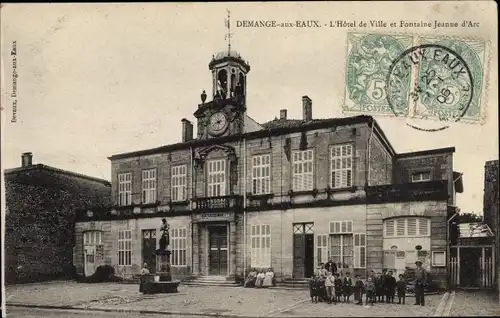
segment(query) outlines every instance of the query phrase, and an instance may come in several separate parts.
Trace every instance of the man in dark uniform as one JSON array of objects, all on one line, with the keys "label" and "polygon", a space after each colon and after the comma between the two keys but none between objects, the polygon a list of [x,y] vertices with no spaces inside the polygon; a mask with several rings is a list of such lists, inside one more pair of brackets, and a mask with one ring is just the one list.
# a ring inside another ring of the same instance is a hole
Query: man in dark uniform
[{"label": "man in dark uniform", "polygon": [[330,272],[333,274],[331,275],[335,275],[337,271],[337,267],[335,263],[334,263],[331,258],[325,265],[325,269]]},{"label": "man in dark uniform", "polygon": [[427,274],[426,270],[422,267],[422,262],[420,261],[416,261],[415,263],[417,267],[415,271],[415,291],[416,301],[415,305],[418,305],[425,306],[424,291],[424,285],[427,281]]}]

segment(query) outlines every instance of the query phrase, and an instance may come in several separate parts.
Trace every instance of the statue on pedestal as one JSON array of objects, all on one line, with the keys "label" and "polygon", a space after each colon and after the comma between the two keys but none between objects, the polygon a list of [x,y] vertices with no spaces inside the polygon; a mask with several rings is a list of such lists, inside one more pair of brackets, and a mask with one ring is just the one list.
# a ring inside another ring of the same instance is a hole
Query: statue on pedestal
[{"label": "statue on pedestal", "polygon": [[159,250],[164,251],[165,251],[167,247],[169,244],[170,239],[169,235],[169,231],[170,227],[168,223],[164,217],[162,220],[162,226],[160,230],[162,232],[161,237],[159,243]]},{"label": "statue on pedestal", "polygon": [[157,270],[155,274],[154,281],[150,281],[144,285],[143,292],[148,294],[161,293],[174,293],[178,292],[178,286],[181,282],[177,280],[172,280],[170,261],[170,255],[171,253],[169,244],[170,242],[170,238],[169,234],[170,226],[164,217],[162,220],[162,225],[160,229],[161,235],[159,243],[159,248],[153,252],[156,258]]}]

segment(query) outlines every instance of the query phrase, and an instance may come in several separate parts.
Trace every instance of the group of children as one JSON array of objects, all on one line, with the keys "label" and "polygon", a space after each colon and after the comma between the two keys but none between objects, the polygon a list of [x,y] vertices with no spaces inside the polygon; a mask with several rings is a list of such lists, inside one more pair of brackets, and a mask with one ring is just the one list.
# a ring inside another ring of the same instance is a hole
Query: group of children
[{"label": "group of children", "polygon": [[357,305],[363,305],[363,294],[365,294],[365,305],[378,303],[394,303],[394,298],[397,290],[398,304],[405,304],[406,286],[406,282],[402,274],[397,282],[391,271],[388,272],[384,269],[382,273],[375,274],[372,270],[365,281],[362,280],[360,275],[356,275],[353,282],[349,272],[345,273],[343,278],[340,273],[334,273],[327,271],[323,268],[312,276],[309,283],[311,300],[313,302],[323,301],[329,304],[342,302],[349,303],[352,294]]}]

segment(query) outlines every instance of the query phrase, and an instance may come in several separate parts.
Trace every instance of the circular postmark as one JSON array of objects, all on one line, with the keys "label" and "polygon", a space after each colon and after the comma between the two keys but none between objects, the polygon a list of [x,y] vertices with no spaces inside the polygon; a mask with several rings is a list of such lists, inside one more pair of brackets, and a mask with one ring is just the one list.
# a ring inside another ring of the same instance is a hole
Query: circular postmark
[{"label": "circular postmark", "polygon": [[[453,50],[445,46],[437,44],[423,44],[411,48],[400,54],[392,63],[387,74],[386,83],[386,95],[387,101],[393,113],[397,116],[403,115],[400,110],[407,108],[411,103],[414,107],[414,118],[427,119],[435,118],[441,121],[459,121],[466,113],[473,99],[474,91],[474,78],[469,67],[463,58]],[[408,125],[420,130],[438,131],[447,128],[447,126],[434,129],[421,129],[414,125]]]}]

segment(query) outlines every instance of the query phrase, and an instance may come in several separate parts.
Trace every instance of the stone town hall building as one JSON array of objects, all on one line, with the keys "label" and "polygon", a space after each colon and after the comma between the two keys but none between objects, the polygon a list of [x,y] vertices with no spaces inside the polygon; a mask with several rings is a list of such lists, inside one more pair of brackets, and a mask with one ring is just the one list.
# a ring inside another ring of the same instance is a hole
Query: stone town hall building
[{"label": "stone town hall building", "polygon": [[202,102],[194,111],[198,135],[193,135],[193,123],[182,118],[182,141],[175,144],[111,156],[113,206],[108,209],[91,209],[80,215],[76,228],[76,266],[79,273],[92,274],[100,263],[115,266],[118,275],[136,275],[145,261],[154,272],[156,262],[153,253],[159,242],[161,219],[166,218],[170,225],[173,275],[178,277],[215,275],[238,281],[252,268],[273,268],[279,281],[309,277],[316,265],[330,257],[344,265],[348,271],[363,274],[369,270],[394,269],[398,274],[408,266],[413,266],[417,258],[423,259],[434,280],[444,285],[446,281],[446,233],[447,215],[455,204],[455,193],[462,191],[461,177],[452,168],[454,147],[406,153],[396,153],[381,128],[371,116],[323,119],[314,119],[312,100],[306,96],[302,97],[303,119],[288,119],[286,109],[280,110],[280,118],[259,124],[247,115],[246,93],[249,64],[235,51],[217,53],[208,65],[213,79],[212,101],[206,101],[206,93],[202,94]]}]

